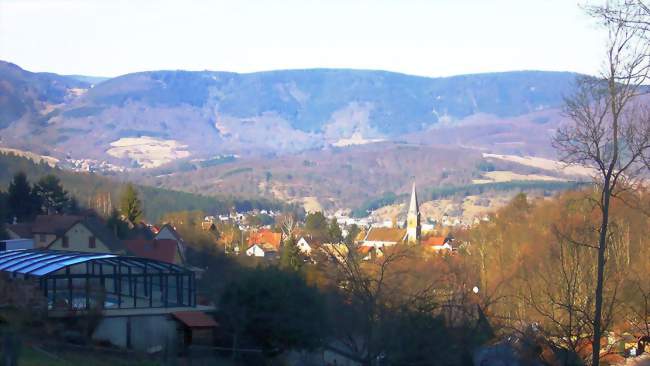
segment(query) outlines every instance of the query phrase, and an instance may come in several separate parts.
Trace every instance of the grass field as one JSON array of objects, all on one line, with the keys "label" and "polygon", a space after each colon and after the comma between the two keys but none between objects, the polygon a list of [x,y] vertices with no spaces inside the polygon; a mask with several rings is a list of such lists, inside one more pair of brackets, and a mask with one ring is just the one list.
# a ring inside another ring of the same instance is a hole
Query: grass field
[{"label": "grass field", "polygon": [[[93,366],[152,366],[159,365],[159,362],[151,361],[134,361],[118,357],[99,354],[64,352],[53,353],[39,349],[41,348],[30,346],[24,346],[21,351],[19,359],[19,365],[24,366],[74,366],[72,365]],[[3,353],[0,351],[0,360],[3,360]]]}]

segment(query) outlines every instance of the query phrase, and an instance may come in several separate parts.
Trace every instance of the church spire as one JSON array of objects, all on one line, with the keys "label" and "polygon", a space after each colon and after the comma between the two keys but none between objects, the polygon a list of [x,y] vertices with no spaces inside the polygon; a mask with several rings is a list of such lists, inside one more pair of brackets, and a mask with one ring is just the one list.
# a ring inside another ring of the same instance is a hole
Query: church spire
[{"label": "church spire", "polygon": [[412,190],[408,214],[419,214],[419,208],[416,191],[415,182],[414,182],[412,186]]},{"label": "church spire", "polygon": [[407,241],[410,243],[416,243],[419,241],[421,232],[420,215],[416,189],[415,183],[413,183],[411,196],[409,208],[407,215]]}]

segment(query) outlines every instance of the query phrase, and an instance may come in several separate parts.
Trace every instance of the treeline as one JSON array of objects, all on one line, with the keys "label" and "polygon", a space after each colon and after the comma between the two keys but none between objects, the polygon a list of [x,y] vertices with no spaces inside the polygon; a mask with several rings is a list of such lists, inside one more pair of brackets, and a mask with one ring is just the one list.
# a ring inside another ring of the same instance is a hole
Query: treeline
[{"label": "treeline", "polygon": [[[529,201],[524,194],[517,195],[512,202],[492,216],[490,220],[463,232],[456,233],[459,240],[468,243],[463,255],[469,269],[473,268],[479,275],[479,286],[486,301],[486,310],[502,327],[522,331],[533,325],[546,344],[567,351],[561,360],[565,364],[587,364],[591,355],[594,318],[598,232],[600,220],[597,189],[587,189],[563,193],[555,199]],[[650,193],[643,191],[629,191],[619,196],[611,205],[604,287],[603,327],[607,337],[604,350],[607,357],[620,357],[625,351],[625,344],[644,336],[650,336],[650,287],[647,275],[650,271],[650,200]]]},{"label": "treeline", "polygon": [[[479,195],[491,192],[530,191],[534,190],[551,191],[560,191],[578,188],[587,184],[582,182],[544,181],[511,181],[509,182],[499,182],[480,184],[473,184],[457,186],[446,186],[427,188],[421,191],[420,197],[426,200],[436,200],[456,196],[462,196]],[[405,201],[408,196],[407,194],[402,194],[398,195],[393,192],[386,192],[381,197],[370,200],[351,212],[354,217],[365,217],[369,212],[385,206]]]},{"label": "treeline", "polygon": [[[58,178],[71,197],[75,198],[80,206],[97,209],[103,213],[108,213],[107,206],[115,207],[119,196],[124,187],[123,183],[92,173],[80,173],[67,171],[42,163],[36,163],[29,159],[11,154],[0,154],[0,190],[6,190],[13,176],[19,172],[24,172],[29,181],[35,182],[47,175],[52,175]],[[238,211],[248,211],[254,209],[281,210],[285,208],[284,204],[266,199],[242,199],[228,196],[218,197],[201,195],[144,186],[139,186],[138,190],[144,207],[145,216],[149,221],[157,222],[165,213],[186,210],[199,210],[209,213],[227,213],[234,209]]]}]

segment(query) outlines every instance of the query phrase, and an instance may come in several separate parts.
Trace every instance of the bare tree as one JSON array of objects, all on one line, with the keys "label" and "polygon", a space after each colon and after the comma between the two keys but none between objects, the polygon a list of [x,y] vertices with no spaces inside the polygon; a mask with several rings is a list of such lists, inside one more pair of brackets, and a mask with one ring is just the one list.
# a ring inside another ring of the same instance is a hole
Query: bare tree
[{"label": "bare tree", "polygon": [[398,296],[394,287],[389,287],[389,282],[395,282],[395,277],[403,274],[395,267],[398,263],[412,255],[412,247],[400,245],[390,248],[384,248],[384,255],[369,261],[363,261],[354,245],[334,244],[322,247],[333,266],[331,273],[335,275],[339,287],[352,304],[359,307],[359,314],[361,318],[357,319],[361,329],[348,332],[342,340],[347,348],[359,355],[365,365],[370,365],[382,351],[379,346],[378,333],[382,320],[383,313],[391,297],[394,299]]},{"label": "bare tree", "polygon": [[565,113],[574,122],[559,129],[555,138],[554,144],[564,162],[588,166],[594,169],[594,182],[598,193],[595,202],[601,212],[597,243],[579,243],[597,250],[597,266],[593,328],[593,342],[592,365],[599,365],[602,330],[603,295],[610,215],[610,201],[627,191],[637,188],[650,159],[650,126],[648,108],[642,103],[640,94],[648,75],[648,43],[645,37],[645,28],[630,26],[639,20],[639,1],[625,0],[608,4],[604,7],[587,9],[591,14],[601,20],[607,31],[608,37],[604,69],[599,77],[589,77],[580,79],[574,96],[566,100]]}]

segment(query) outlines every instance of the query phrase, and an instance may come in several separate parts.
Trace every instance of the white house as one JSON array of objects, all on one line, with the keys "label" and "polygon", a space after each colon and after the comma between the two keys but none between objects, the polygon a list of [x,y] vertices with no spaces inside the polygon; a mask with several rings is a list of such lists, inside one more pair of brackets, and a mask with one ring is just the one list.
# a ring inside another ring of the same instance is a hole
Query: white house
[{"label": "white house", "polygon": [[249,256],[268,258],[273,258],[277,257],[277,252],[276,248],[271,245],[267,244],[254,244],[246,250],[246,255]]},{"label": "white house", "polygon": [[301,252],[302,253],[309,256],[310,255],[312,251],[312,247],[310,245],[304,237],[301,237],[296,244],[299,249]]}]

